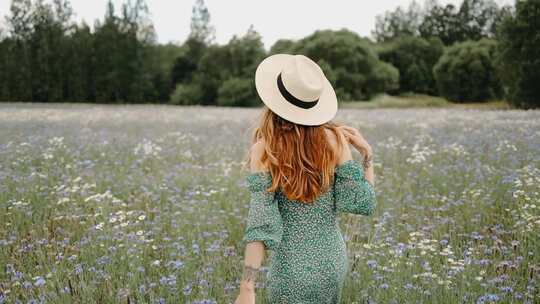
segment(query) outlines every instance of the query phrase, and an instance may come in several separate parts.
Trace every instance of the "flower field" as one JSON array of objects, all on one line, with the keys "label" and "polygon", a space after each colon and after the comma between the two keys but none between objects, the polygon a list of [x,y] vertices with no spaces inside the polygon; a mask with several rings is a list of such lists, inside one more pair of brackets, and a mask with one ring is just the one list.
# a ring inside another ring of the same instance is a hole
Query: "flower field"
[{"label": "flower field", "polygon": [[[249,200],[244,178],[247,172],[242,166],[253,124],[257,121],[259,109],[152,106],[143,105],[121,106],[59,104],[46,105],[0,103],[0,303],[232,303],[238,292],[244,248],[239,246],[245,225]],[[540,296],[540,111],[493,111],[444,109],[341,109],[335,120],[357,127],[373,146],[378,206],[372,218],[343,213],[339,221],[350,253],[350,271],[343,295],[343,303],[539,303]],[[257,303],[264,303],[264,281],[257,290]]]}]

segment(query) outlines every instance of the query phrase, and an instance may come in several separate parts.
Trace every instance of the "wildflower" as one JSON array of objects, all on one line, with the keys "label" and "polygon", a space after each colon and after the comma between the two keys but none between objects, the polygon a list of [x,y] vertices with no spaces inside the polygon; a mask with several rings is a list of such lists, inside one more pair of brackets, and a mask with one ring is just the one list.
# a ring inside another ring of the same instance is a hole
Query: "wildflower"
[{"label": "wildflower", "polygon": [[75,264],[75,274],[79,275],[80,274],[83,272],[83,268],[81,264],[77,264],[76,266]]},{"label": "wildflower", "polygon": [[377,262],[374,260],[368,260],[367,262],[367,266],[370,268],[375,268],[377,266]]},{"label": "wildflower", "polygon": [[414,285],[412,283],[408,283],[404,285],[404,289],[409,290],[414,288]]},{"label": "wildflower", "polygon": [[141,284],[138,289],[139,293],[144,295],[145,293],[146,295],[146,286],[145,284]]},{"label": "wildflower", "polygon": [[182,268],[184,267],[184,263],[181,261],[171,261],[167,264],[170,268],[171,266],[173,270],[177,270]]},{"label": "wildflower", "polygon": [[45,285],[46,282],[44,278],[39,276],[34,278],[35,282],[34,281],[34,286],[39,287]]},{"label": "wildflower", "polygon": [[509,293],[513,292],[513,288],[510,286],[503,286],[499,288],[502,292]]},{"label": "wildflower", "polygon": [[190,295],[192,291],[192,285],[190,284],[188,284],[184,286],[183,291],[184,295]]},{"label": "wildflower", "polygon": [[500,300],[500,297],[496,294],[488,294],[481,296],[477,299],[476,304],[481,304],[493,302],[496,302]]}]

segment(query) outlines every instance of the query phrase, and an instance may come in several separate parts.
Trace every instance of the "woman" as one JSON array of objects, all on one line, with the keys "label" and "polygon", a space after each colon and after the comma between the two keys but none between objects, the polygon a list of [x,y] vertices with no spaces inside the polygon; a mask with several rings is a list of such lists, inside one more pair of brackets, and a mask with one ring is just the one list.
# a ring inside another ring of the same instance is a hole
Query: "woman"
[{"label": "woman", "polygon": [[[243,239],[245,246],[244,269],[236,304],[255,304],[255,284],[263,279],[259,271],[267,249],[273,252],[266,283],[268,303],[339,303],[344,282],[349,267],[345,243],[339,227],[337,214],[342,212],[367,215],[371,215],[376,205],[371,147],[357,130],[348,126],[337,125],[331,121],[337,111],[337,98],[331,85],[318,65],[306,56],[298,55],[277,54],[264,59],[256,70],[255,81],[257,91],[266,106],[259,127],[255,130],[248,160],[251,170],[246,179],[251,196],[247,224]],[[349,143],[364,155],[362,164],[352,159]]]}]

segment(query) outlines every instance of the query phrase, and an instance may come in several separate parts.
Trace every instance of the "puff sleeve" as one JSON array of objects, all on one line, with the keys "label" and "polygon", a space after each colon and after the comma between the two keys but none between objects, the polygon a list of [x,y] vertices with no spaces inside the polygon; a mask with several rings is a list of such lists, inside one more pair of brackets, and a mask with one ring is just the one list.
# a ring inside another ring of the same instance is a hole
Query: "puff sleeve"
[{"label": "puff sleeve", "polygon": [[339,165],[335,169],[334,194],[336,211],[339,213],[349,213],[365,215],[372,215],[377,204],[375,192],[373,186],[365,179],[364,170],[360,163],[351,159]]},{"label": "puff sleeve", "polygon": [[276,250],[281,242],[283,230],[282,218],[278,206],[278,201],[274,200],[275,196],[275,192],[267,192],[266,190],[271,184],[271,176],[269,172],[265,171],[263,172],[257,172],[249,174],[246,178],[247,184],[250,194],[250,199],[247,223],[242,241],[244,245],[253,241],[262,241],[268,250]]}]

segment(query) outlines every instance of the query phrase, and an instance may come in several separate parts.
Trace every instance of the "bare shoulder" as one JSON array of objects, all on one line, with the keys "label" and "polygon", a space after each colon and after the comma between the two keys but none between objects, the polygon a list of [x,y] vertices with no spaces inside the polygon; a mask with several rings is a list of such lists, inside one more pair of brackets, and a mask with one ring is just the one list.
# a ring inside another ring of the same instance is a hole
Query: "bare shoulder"
[{"label": "bare shoulder", "polygon": [[250,168],[252,172],[263,171],[267,170],[266,169],[266,168],[262,162],[261,160],[264,153],[265,147],[265,143],[262,139],[258,141],[250,147]]},{"label": "bare shoulder", "polygon": [[326,134],[329,142],[332,147],[333,148],[337,148],[337,139],[336,135],[333,131],[329,129],[325,129]]},{"label": "bare shoulder", "polygon": [[352,156],[349,145],[347,144],[348,142],[343,133],[339,132],[340,131],[337,132],[339,137],[341,138],[341,142],[346,144],[342,145],[343,149],[339,152],[339,145],[338,138],[335,133],[331,130],[329,129],[325,129],[329,143],[333,150],[337,153],[339,153],[337,162],[338,162],[336,165],[348,160],[352,158]]}]

